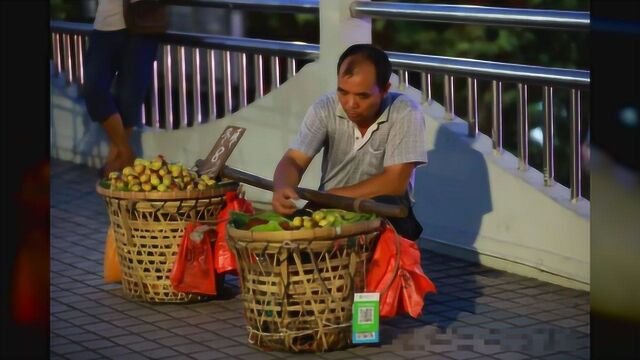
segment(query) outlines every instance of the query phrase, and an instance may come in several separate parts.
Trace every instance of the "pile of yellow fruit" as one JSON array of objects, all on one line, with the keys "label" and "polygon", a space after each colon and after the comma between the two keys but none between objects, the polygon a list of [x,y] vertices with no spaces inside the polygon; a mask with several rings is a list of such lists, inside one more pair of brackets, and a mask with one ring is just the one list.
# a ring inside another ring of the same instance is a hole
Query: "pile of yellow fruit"
[{"label": "pile of yellow fruit", "polygon": [[133,166],[126,167],[120,172],[111,172],[108,177],[109,189],[116,191],[132,191],[157,192],[180,191],[203,190],[210,189],[215,187],[216,181],[205,175],[198,177],[197,173],[185,167],[179,163],[168,163],[162,155],[159,155],[152,160],[148,160],[139,158],[135,160]]},{"label": "pile of yellow fruit", "polygon": [[301,228],[310,229],[318,227],[323,227],[332,226],[336,219],[339,215],[330,213],[326,215],[325,211],[319,210],[321,211],[316,211],[310,216],[294,217],[291,223],[293,229],[299,229]]}]

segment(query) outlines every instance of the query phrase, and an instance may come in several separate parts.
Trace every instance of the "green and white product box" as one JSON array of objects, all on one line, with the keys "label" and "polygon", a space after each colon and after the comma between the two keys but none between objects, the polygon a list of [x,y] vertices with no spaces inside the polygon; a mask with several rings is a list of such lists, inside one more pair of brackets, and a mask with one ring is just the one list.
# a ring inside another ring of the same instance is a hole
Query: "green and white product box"
[{"label": "green and white product box", "polygon": [[370,343],[379,343],[379,293],[354,293],[352,328],[352,342],[355,344]]}]

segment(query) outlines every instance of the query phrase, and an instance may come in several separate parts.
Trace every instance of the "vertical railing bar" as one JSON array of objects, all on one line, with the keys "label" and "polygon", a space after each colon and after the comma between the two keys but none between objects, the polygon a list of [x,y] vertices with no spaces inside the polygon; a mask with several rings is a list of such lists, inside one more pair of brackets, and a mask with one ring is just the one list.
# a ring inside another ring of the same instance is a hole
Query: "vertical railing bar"
[{"label": "vertical railing bar", "polygon": [[148,126],[148,124],[146,122],[146,116],[145,101],[143,101],[141,105],[141,110],[140,108],[141,114],[141,122],[144,126]]},{"label": "vertical railing bar", "polygon": [[554,136],[553,100],[553,88],[545,85],[544,90],[544,134],[543,138],[544,150],[543,164],[544,182],[546,186],[552,186],[554,182]]},{"label": "vertical railing bar", "polygon": [[224,86],[224,106],[225,116],[230,115],[232,107],[231,70],[230,51],[226,50],[223,50],[223,64]]},{"label": "vertical railing bar", "polygon": [[496,154],[501,154],[503,150],[502,139],[502,83],[494,80],[492,83],[493,100],[492,107],[492,133],[493,149]]},{"label": "vertical railing bar", "polygon": [[54,70],[56,76],[59,76],[62,71],[62,66],[60,52],[60,37],[59,33],[53,33],[52,36],[52,48],[53,52]]},{"label": "vertical railing bar", "polygon": [[158,76],[158,62],[156,59],[153,63],[152,85],[151,90],[151,108],[152,126],[157,129],[160,128],[159,115],[159,111]]},{"label": "vertical railing bar", "polygon": [[200,95],[201,97],[200,81],[201,83],[200,64],[200,53],[198,48],[192,48],[192,88],[193,92],[192,96],[193,104],[193,125],[200,124],[202,123],[201,100]]},{"label": "vertical railing bar", "polygon": [[172,70],[171,57],[171,45],[166,44],[168,45],[164,45],[163,51],[164,69],[164,90],[165,124],[165,129],[169,130],[173,129],[173,118],[172,95],[172,78],[171,74]]},{"label": "vertical railing bar", "polygon": [[217,116],[216,93],[216,82],[215,59],[215,53],[213,49],[209,49],[207,52],[207,65],[208,87],[208,97],[209,121],[214,121]]},{"label": "vertical railing bar", "polygon": [[425,72],[421,72],[420,75],[420,81],[421,99],[421,103],[425,103],[428,100],[426,88],[427,86],[427,75]]},{"label": "vertical railing bar", "polygon": [[79,47],[77,42],[79,35],[75,34],[72,35],[72,46],[74,50],[73,52],[74,62],[74,66],[75,64],[73,71],[75,74],[74,78],[77,80],[79,85],[79,63],[80,63],[78,58],[79,54],[78,53],[78,49]]},{"label": "vertical railing bar", "polygon": [[581,196],[581,141],[580,137],[581,133],[581,107],[580,90],[572,89],[571,92],[571,136],[570,140],[571,144],[571,172],[570,176],[571,188],[571,200],[574,202],[578,201]]},{"label": "vertical railing bar", "polygon": [[256,90],[255,98],[256,100],[264,96],[264,83],[263,70],[264,72],[263,65],[263,56],[260,54],[255,54],[254,58],[255,86]]},{"label": "vertical railing bar", "polygon": [[432,100],[432,88],[431,83],[432,77],[430,73],[428,73],[427,76],[427,99],[430,103]]},{"label": "vertical railing bar", "polygon": [[404,69],[399,69],[399,87],[400,89],[404,89],[407,88],[408,84],[408,71]]},{"label": "vertical railing bar", "polygon": [[528,89],[526,84],[518,83],[518,94],[519,98],[517,115],[518,135],[518,152],[519,164],[518,169],[523,171],[528,169]]},{"label": "vertical railing bar", "polygon": [[295,64],[295,60],[292,58],[287,58],[287,80],[293,77],[295,73],[295,68],[294,70]]},{"label": "vertical railing bar", "polygon": [[468,116],[469,120],[468,127],[468,137],[475,137],[478,132],[478,112],[477,89],[477,79],[473,78],[467,78],[468,90]]},{"label": "vertical railing bar", "polygon": [[70,40],[70,34],[63,34],[63,46],[64,54],[65,68],[66,78],[67,84],[71,84],[73,81],[73,76],[72,71],[73,73],[72,60]]},{"label": "vertical railing bar", "polygon": [[425,72],[421,72],[420,74],[421,86],[421,102],[424,103],[430,100],[430,96],[429,81],[428,77],[430,77],[430,75]]},{"label": "vertical railing bar", "polygon": [[240,103],[239,105],[241,109],[247,106],[247,64],[246,53],[242,52],[243,53],[238,53],[239,78],[239,89],[240,95],[239,99]]},{"label": "vertical railing bar", "polygon": [[83,72],[82,53],[83,55],[81,42],[83,36],[75,34],[74,38],[75,60],[76,78],[80,86],[84,85],[83,84]]},{"label": "vertical railing bar", "polygon": [[279,62],[279,60],[278,56],[272,56],[271,59],[271,90],[278,88],[280,85]]},{"label": "vertical railing bar", "polygon": [[179,107],[179,116],[180,124],[184,125],[184,127],[188,127],[187,104],[186,74],[185,51],[185,46],[178,46],[178,85]]},{"label": "vertical railing bar", "polygon": [[444,75],[444,87],[445,109],[445,119],[450,120],[454,118],[455,107],[454,98],[454,77],[449,75]]}]

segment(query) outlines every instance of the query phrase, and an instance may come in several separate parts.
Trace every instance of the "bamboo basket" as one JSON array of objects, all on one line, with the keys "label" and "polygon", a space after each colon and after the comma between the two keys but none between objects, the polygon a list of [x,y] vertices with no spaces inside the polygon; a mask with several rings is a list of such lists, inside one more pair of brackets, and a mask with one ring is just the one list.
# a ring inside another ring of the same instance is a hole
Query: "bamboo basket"
[{"label": "bamboo basket", "polygon": [[220,183],[218,188],[201,191],[147,192],[133,192],[113,191],[104,188],[98,183],[95,189],[105,200],[110,220],[114,230],[118,256],[122,274],[122,286],[124,295],[132,299],[155,303],[178,303],[198,301],[204,299],[200,295],[174,291],[169,278],[183,236],[186,223],[195,221],[204,222],[213,222],[224,204],[224,194],[228,191],[236,191],[239,185],[235,182]]},{"label": "bamboo basket", "polygon": [[241,295],[248,332],[249,342],[263,349],[297,352],[320,352],[340,349],[349,345],[351,341],[352,308],[354,293],[364,290],[365,280],[365,267],[368,263],[380,231],[380,218],[341,226],[304,230],[254,233],[228,226],[228,243],[238,261],[238,270],[241,282]]}]

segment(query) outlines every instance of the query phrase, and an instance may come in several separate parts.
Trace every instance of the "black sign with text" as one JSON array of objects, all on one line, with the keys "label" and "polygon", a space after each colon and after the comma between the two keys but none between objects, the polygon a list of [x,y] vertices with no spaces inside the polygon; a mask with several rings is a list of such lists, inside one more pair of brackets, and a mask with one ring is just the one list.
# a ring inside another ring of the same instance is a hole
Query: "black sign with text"
[{"label": "black sign with text", "polygon": [[227,126],[221,135],[218,139],[208,155],[204,160],[201,159],[196,162],[196,172],[200,175],[208,175],[211,177],[216,177],[236,146],[246,130],[245,128],[233,126]]}]

